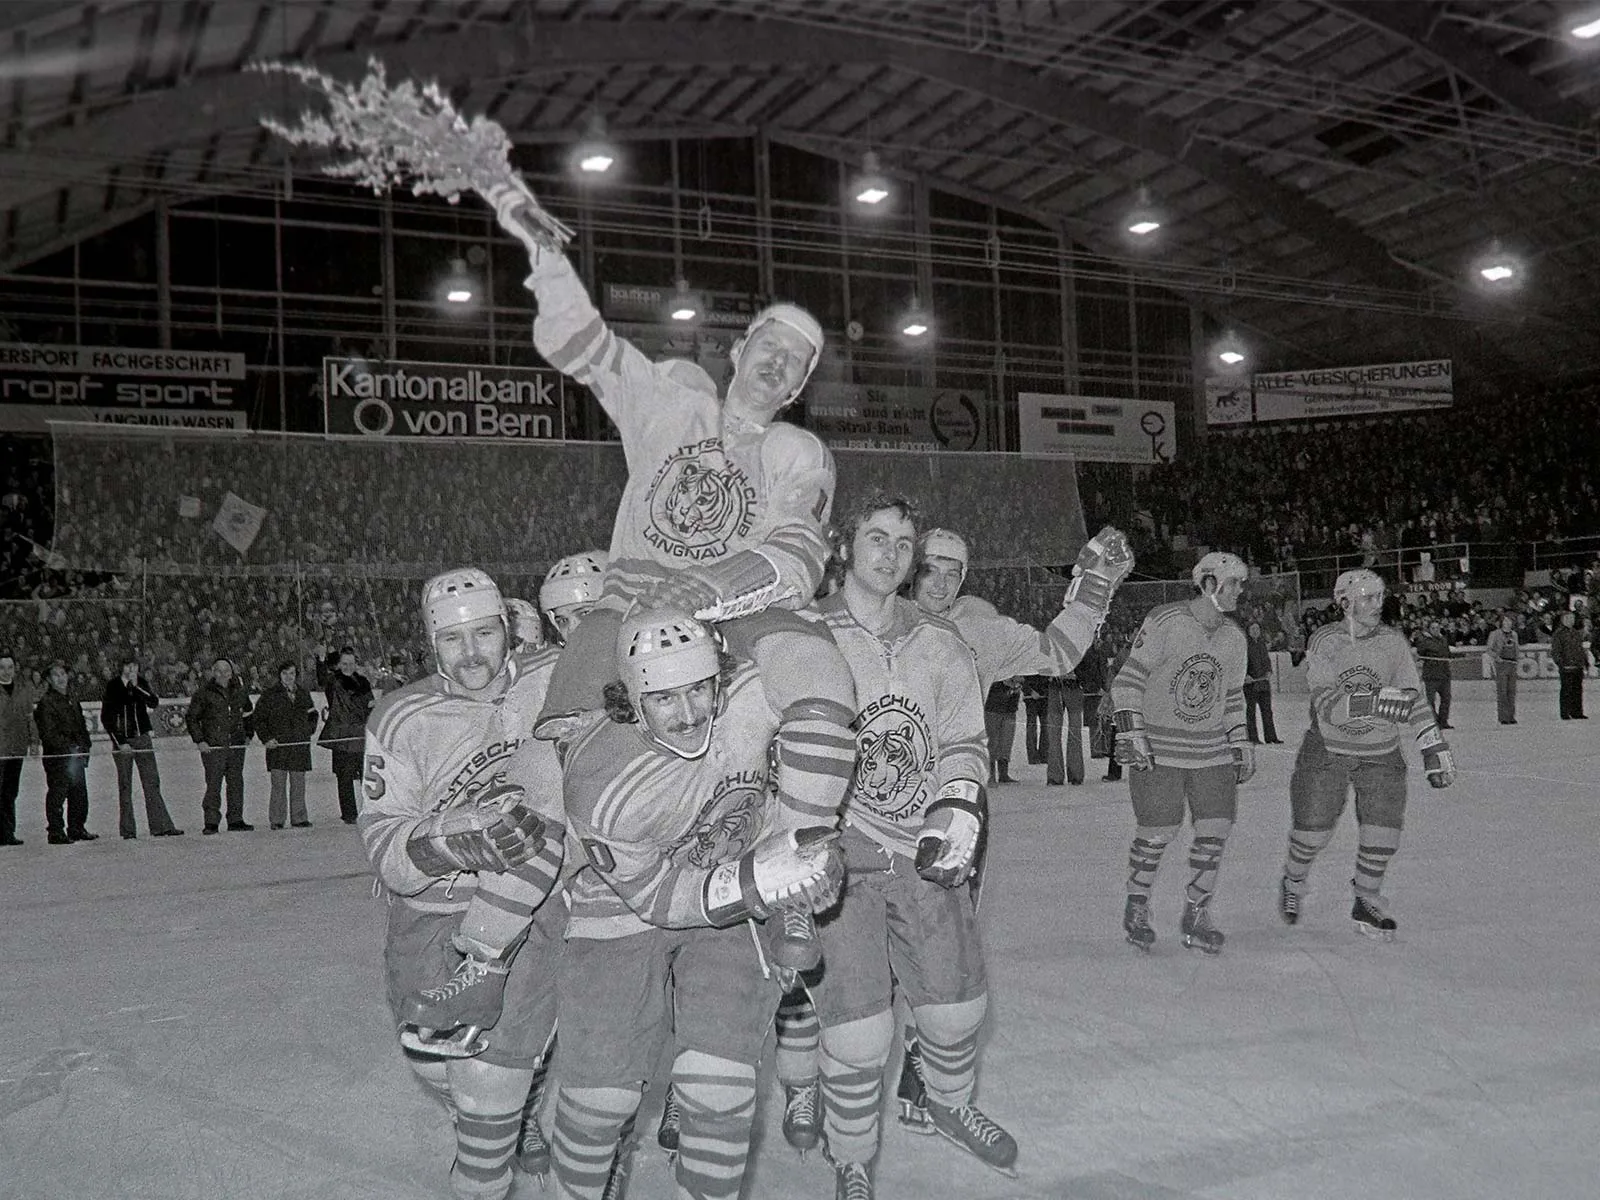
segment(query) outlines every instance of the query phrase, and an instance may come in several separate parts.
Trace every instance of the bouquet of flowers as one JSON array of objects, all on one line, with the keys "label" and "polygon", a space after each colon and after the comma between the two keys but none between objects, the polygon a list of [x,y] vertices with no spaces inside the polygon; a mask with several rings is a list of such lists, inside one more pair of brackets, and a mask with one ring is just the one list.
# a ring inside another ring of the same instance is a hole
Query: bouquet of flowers
[{"label": "bouquet of flowers", "polygon": [[252,71],[289,75],[328,98],[328,113],[302,112],[298,125],[289,126],[271,117],[263,117],[260,124],[293,145],[335,149],[348,156],[322,167],[325,174],[358,182],[380,192],[397,185],[409,185],[414,195],[436,194],[455,204],[469,188],[491,202],[509,188],[522,195],[540,241],[557,251],[573,236],[572,230],[542,208],[510,163],[511,141],[502,126],[486,116],[463,117],[436,82],[419,87],[410,80],[390,85],[382,62],[370,58],[366,76],[357,85],[345,84],[308,65],[277,62],[252,63]]}]

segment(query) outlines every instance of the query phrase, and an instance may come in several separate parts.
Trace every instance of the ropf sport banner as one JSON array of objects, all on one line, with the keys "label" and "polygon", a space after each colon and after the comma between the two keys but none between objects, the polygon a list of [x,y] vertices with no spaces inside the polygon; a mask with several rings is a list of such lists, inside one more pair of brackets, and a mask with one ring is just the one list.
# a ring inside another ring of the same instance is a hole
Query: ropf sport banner
[{"label": "ropf sport banner", "polygon": [[242,429],[246,427],[245,398],[246,362],[241,353],[141,348],[28,344],[0,344],[0,430],[11,432],[46,432],[52,420],[189,429]]},{"label": "ropf sport banner", "polygon": [[324,358],[323,385],[327,434],[393,438],[467,438],[499,441],[552,442],[565,440],[564,379],[554,370],[504,366],[452,364],[411,361],[370,361],[358,358]]}]

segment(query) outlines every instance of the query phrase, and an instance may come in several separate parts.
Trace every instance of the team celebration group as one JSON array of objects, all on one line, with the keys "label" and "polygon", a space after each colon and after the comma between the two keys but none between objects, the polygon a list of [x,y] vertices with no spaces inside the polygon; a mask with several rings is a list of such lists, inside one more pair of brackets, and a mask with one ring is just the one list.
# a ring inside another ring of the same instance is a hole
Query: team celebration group
[{"label": "team celebration group", "polygon": [[[626,1194],[640,1100],[652,1085],[664,1092],[658,1140],[673,1154],[676,1195],[704,1200],[740,1196],[750,1156],[759,1067],[775,1023],[785,1139],[800,1151],[823,1146],[841,1199],[871,1200],[898,1001],[909,1016],[896,1089],[901,1121],[1012,1173],[1018,1142],[974,1102],[988,988],[976,913],[989,829],[983,698],[998,679],[1070,673],[1093,640],[1133,556],[1119,531],[1103,528],[1080,552],[1060,614],[1038,631],[961,592],[971,551],[958,531],[926,527],[911,497],[878,495],[834,513],[834,460],[817,437],[776,418],[801,393],[824,349],[819,323],[788,303],[762,310],[734,348],[726,395],[692,362],[651,362],[604,324],[571,265],[543,234],[521,190],[490,191],[501,225],[529,250],[535,345],[548,362],[591,390],[621,433],[629,470],[609,549],[577,553],[553,566],[538,598],[554,640],[546,644],[538,614],[472,566],[444,572],[425,585],[421,611],[437,672],[385,696],[368,720],[358,831],[388,901],[384,963],[388,996],[409,1067],[443,1101],[456,1130],[451,1189],[468,1200],[499,1200],[522,1173],[550,1177],[557,1197],[618,1200]],[[1192,826],[1181,942],[1210,955],[1224,944],[1209,911],[1241,784],[1255,769],[1244,720],[1245,636],[1231,615],[1248,570],[1236,555],[1215,551],[1194,568],[1195,598],[1152,610],[1111,686],[1118,759],[1127,765],[1134,811],[1124,928],[1141,951],[1157,941],[1149,900],[1162,855],[1188,815]],[[1381,623],[1382,580],[1355,570],[1335,588],[1345,619],[1318,632],[1307,649],[1314,721],[1296,759],[1280,914],[1297,922],[1312,866],[1353,791],[1360,832],[1351,917],[1364,933],[1393,936],[1379,891],[1401,830],[1407,784],[1400,731],[1412,733],[1433,786],[1451,783],[1454,770],[1403,636]]]}]

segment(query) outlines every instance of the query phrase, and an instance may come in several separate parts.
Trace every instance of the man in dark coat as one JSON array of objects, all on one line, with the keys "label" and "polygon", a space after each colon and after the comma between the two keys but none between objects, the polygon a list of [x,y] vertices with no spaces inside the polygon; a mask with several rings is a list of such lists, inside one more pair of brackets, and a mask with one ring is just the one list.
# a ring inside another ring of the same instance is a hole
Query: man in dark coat
[{"label": "man in dark coat", "polygon": [[1576,614],[1570,610],[1561,613],[1559,626],[1552,632],[1550,653],[1559,673],[1560,684],[1558,707],[1560,720],[1586,719],[1583,709],[1583,677],[1589,662],[1589,656],[1584,644],[1583,632],[1578,624]]},{"label": "man in dark coat", "polygon": [[57,660],[50,668],[47,679],[48,688],[35,707],[34,718],[39,731],[47,786],[45,802],[48,844],[63,845],[71,842],[97,840],[86,828],[89,805],[86,782],[86,774],[91,745],[89,728],[80,703],[68,696],[69,675],[65,664]]},{"label": "man in dark coat", "polygon": [[326,697],[326,718],[319,740],[332,753],[332,768],[336,779],[341,818],[347,824],[354,824],[358,818],[354,784],[362,776],[366,720],[375,703],[373,684],[357,671],[357,658],[353,647],[344,646],[336,654],[319,658],[318,681]]},{"label": "man in dark coat", "polygon": [[1428,701],[1432,707],[1441,730],[1452,729],[1449,719],[1451,703],[1451,651],[1443,636],[1440,621],[1432,620],[1426,625],[1426,630],[1417,640],[1416,651],[1420,667],[1420,674]]},{"label": "man in dark coat", "polygon": [[151,713],[159,704],[159,699],[144,678],[139,675],[137,662],[130,659],[122,665],[120,674],[108,681],[103,695],[100,721],[111,740],[118,781],[119,828],[122,839],[136,838],[136,826],[132,798],[133,774],[136,766],[145,802],[148,827],[152,836],[180,836],[184,831],[175,827],[162,795],[158,765],[153,747]]},{"label": "man in dark coat", "polygon": [[305,801],[305,779],[312,766],[310,741],[318,722],[313,699],[310,693],[299,686],[297,665],[286,660],[278,666],[278,682],[261,694],[255,708],[254,731],[266,748],[266,765],[270,778],[269,822],[272,829],[283,829],[286,817],[293,828],[310,828]]},{"label": "man in dark coat", "polygon": [[205,835],[218,833],[224,785],[227,793],[227,828],[231,831],[250,831],[254,828],[244,820],[244,775],[245,748],[250,735],[251,703],[247,692],[235,675],[230,659],[218,658],[213,665],[211,678],[200,686],[191,701],[187,717],[188,732],[200,750],[206,783],[203,805]]},{"label": "man in dark coat", "polygon": [[32,715],[37,695],[18,675],[15,657],[8,651],[0,650],[0,846],[19,846],[24,842],[16,837],[15,802],[19,791],[22,768],[33,737]]}]

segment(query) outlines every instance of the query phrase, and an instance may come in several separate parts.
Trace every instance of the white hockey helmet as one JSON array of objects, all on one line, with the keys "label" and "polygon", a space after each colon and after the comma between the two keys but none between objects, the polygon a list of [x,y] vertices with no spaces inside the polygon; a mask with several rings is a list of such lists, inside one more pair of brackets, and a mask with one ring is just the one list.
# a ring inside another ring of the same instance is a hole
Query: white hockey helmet
[{"label": "white hockey helmet", "polygon": [[540,589],[539,598],[540,607],[546,612],[573,605],[596,603],[600,597],[604,575],[608,565],[608,557],[605,552],[596,550],[579,553],[562,558],[550,568]]},{"label": "white hockey helmet", "polygon": [[1362,596],[1376,595],[1382,598],[1386,591],[1386,586],[1381,576],[1366,568],[1356,568],[1341,573],[1336,580],[1333,591],[1334,599],[1341,609],[1346,608],[1346,601]]},{"label": "white hockey helmet", "polygon": [[768,306],[757,313],[734,349],[733,358],[736,366],[743,343],[766,323],[775,322],[786,326],[800,333],[813,350],[805,371],[785,403],[790,403],[801,393],[820,360],[825,344],[825,336],[819,322],[808,311],[794,304],[780,302]]},{"label": "white hockey helmet", "polygon": [[506,598],[505,605],[510,622],[513,639],[537,647],[544,645],[543,629],[538,609],[529,601],[519,598]]},{"label": "white hockey helmet", "polygon": [[444,572],[429,579],[423,588],[422,607],[423,624],[430,641],[442,630],[491,617],[507,620],[505,603],[497,585],[486,573],[476,568],[464,567]]},{"label": "white hockey helmet", "polygon": [[644,694],[676,688],[713,677],[720,671],[720,645],[704,624],[682,610],[670,607],[636,613],[624,621],[619,631],[617,647],[619,672],[635,708]]},{"label": "white hockey helmet", "polygon": [[919,547],[924,558],[935,556],[951,559],[959,563],[964,577],[968,569],[970,556],[967,542],[959,533],[943,528],[932,528],[922,535],[919,542]]},{"label": "white hockey helmet", "polygon": [[1249,573],[1248,567],[1240,557],[1229,552],[1213,551],[1203,556],[1194,567],[1192,573],[1192,581],[1197,588],[1203,588],[1203,580],[1209,576],[1214,578],[1219,585],[1227,579],[1236,579],[1242,582],[1248,579]]}]

